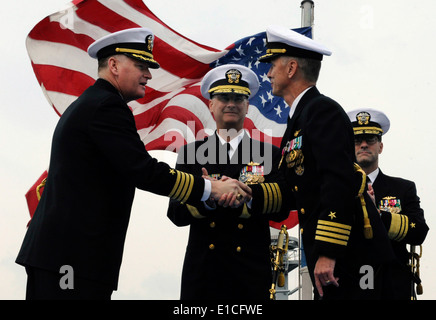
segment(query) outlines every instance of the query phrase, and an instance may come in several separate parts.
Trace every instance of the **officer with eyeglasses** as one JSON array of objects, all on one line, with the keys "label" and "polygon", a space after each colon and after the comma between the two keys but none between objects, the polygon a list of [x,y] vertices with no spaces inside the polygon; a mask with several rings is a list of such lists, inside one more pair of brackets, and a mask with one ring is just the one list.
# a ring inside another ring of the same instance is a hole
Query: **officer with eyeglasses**
[{"label": "officer with eyeglasses", "polygon": [[396,258],[392,269],[393,289],[393,299],[409,300],[415,297],[415,285],[420,283],[419,274],[412,274],[409,262],[409,253],[406,245],[420,245],[424,242],[429,228],[426,224],[423,211],[420,207],[420,200],[417,194],[415,183],[411,181],[396,177],[387,176],[380,170],[378,161],[383,149],[382,135],[386,134],[391,126],[388,118],[383,112],[368,108],[354,110],[347,113],[352,123],[355,137],[355,151],[357,162],[365,172],[371,182],[375,197],[376,205],[379,210],[381,218],[387,230]]}]

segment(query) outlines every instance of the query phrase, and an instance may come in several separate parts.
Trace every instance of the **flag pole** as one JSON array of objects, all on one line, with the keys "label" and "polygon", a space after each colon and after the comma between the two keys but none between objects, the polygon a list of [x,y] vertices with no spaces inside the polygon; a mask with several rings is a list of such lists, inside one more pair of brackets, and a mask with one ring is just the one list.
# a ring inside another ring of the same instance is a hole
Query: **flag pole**
[{"label": "flag pole", "polygon": [[[301,232],[298,232],[299,258],[300,263],[298,265],[298,277],[299,299],[302,300],[312,300],[312,293],[313,289],[308,271],[307,266],[301,267],[302,253],[302,249],[304,255],[304,250],[301,245]],[[301,11],[301,27],[311,27],[312,29],[311,35],[313,40],[314,30],[313,31],[314,22],[314,1],[308,0],[303,0],[300,5]]]},{"label": "flag pole", "polygon": [[309,0],[305,0],[303,1],[302,1],[300,6],[301,10],[301,27],[312,27],[312,39],[313,37],[314,16],[314,1]]}]

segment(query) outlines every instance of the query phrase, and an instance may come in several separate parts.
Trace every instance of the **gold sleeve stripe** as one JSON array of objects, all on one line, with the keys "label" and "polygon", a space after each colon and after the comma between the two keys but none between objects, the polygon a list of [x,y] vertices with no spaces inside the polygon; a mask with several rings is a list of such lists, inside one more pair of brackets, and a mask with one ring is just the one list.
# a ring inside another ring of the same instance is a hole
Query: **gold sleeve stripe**
[{"label": "gold sleeve stripe", "polygon": [[347,245],[347,241],[343,241],[329,238],[320,236],[316,235],[318,236],[315,236],[315,240],[318,240],[331,243],[337,244],[345,246]]},{"label": "gold sleeve stripe", "polygon": [[196,207],[186,204],[187,208],[191,214],[194,218],[198,218],[199,219],[204,218],[206,217],[200,214],[198,209]]},{"label": "gold sleeve stripe", "polygon": [[269,201],[267,201],[268,197],[268,192],[266,187],[265,184],[261,184],[264,194],[264,203],[263,212],[264,214],[267,210],[267,208]]},{"label": "gold sleeve stripe", "polygon": [[182,191],[183,187],[185,183],[186,175],[184,172],[180,172],[181,179],[176,191],[174,195],[174,198],[179,201],[180,201],[180,195]]},{"label": "gold sleeve stripe", "polygon": [[326,220],[319,220],[318,223],[318,227],[319,225],[323,225],[330,226],[340,228],[347,230],[351,230],[351,226],[349,225],[338,223]]},{"label": "gold sleeve stripe", "polygon": [[317,230],[323,230],[337,233],[346,235],[350,235],[350,231],[348,230],[343,229],[339,228],[331,227],[320,225],[318,225]]},{"label": "gold sleeve stripe", "polygon": [[[317,235],[326,236],[331,236],[332,234],[331,232],[321,231],[322,230],[317,230],[316,233]],[[335,234],[334,235],[335,238],[344,240],[348,241],[349,237],[347,235]]]},{"label": "gold sleeve stripe", "polygon": [[269,183],[265,185],[268,191],[268,200],[267,211],[264,213],[270,213],[272,210],[273,205],[274,201],[274,196],[273,192],[271,188],[271,186]]},{"label": "gold sleeve stripe", "polygon": [[190,174],[188,175],[189,179],[189,183],[187,185],[187,191],[185,191],[185,197],[180,201],[185,203],[191,194],[193,187],[194,183],[194,179],[193,175]]},{"label": "gold sleeve stripe", "polygon": [[316,233],[315,240],[318,240],[336,244],[346,246],[348,242],[351,230],[351,226],[344,224],[334,222],[325,220],[319,220],[318,223]]},{"label": "gold sleeve stripe", "polygon": [[282,203],[282,197],[280,189],[277,183],[273,183],[272,186],[273,190],[274,188],[274,193],[276,197],[277,200],[275,202],[274,212],[278,212],[280,210]]},{"label": "gold sleeve stripe", "polygon": [[264,194],[264,202],[263,213],[273,213],[277,212],[281,209],[282,203],[282,194],[279,187],[277,183],[263,183],[261,184]]},{"label": "gold sleeve stripe", "polygon": [[391,223],[388,233],[389,238],[396,241],[400,241],[404,239],[408,232],[409,222],[408,216],[400,214],[393,213],[391,214],[392,218]]},{"label": "gold sleeve stripe", "polygon": [[193,186],[194,182],[194,177],[190,174],[189,174],[182,172],[176,170],[177,176],[176,181],[172,190],[170,194],[169,193],[169,197],[179,201],[185,202],[189,197],[192,191]]},{"label": "gold sleeve stripe", "polygon": [[184,173],[185,177],[185,181],[186,181],[182,191],[181,194],[180,198],[181,202],[186,202],[192,190],[193,186],[193,176],[189,174]]},{"label": "gold sleeve stripe", "polygon": [[177,186],[179,185],[181,176],[179,171],[176,171],[177,177],[176,176],[176,181],[174,185],[172,190],[169,195],[170,198],[173,198],[174,194],[177,190]]}]

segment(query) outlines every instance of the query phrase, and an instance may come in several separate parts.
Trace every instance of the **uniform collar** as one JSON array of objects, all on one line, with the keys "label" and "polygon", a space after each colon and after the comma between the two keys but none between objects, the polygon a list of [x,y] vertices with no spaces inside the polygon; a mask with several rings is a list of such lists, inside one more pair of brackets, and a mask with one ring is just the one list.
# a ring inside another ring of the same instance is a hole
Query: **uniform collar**
[{"label": "uniform collar", "polygon": [[380,169],[378,168],[366,176],[372,181],[370,182],[374,183],[380,171]]},{"label": "uniform collar", "polygon": [[[230,147],[229,152],[229,156],[231,159],[238,146],[240,142],[243,138],[245,134],[245,129],[243,129],[238,135],[231,140],[229,141]],[[221,144],[223,145],[227,143],[217,132],[216,134],[218,137]]]},{"label": "uniform collar", "polygon": [[289,117],[289,118],[293,118],[292,117],[295,111],[297,106],[301,99],[307,91],[313,87],[314,86],[310,86],[300,93],[293,102],[290,108]]}]

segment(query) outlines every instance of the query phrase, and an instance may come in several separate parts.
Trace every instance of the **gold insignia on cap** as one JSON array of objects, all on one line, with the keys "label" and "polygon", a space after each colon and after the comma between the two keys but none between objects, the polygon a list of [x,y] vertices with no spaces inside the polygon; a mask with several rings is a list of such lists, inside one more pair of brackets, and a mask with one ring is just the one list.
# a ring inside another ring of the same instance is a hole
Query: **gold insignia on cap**
[{"label": "gold insignia on cap", "polygon": [[357,120],[359,125],[367,125],[369,122],[371,118],[371,115],[367,112],[361,112],[357,114],[356,117]]},{"label": "gold insignia on cap", "polygon": [[148,35],[146,38],[146,42],[148,50],[151,52],[153,48],[153,37],[152,35]]},{"label": "gold insignia on cap", "polygon": [[231,69],[226,72],[226,75],[228,83],[233,84],[233,83],[237,84],[239,83],[242,76],[242,74],[239,70],[233,69]]}]

